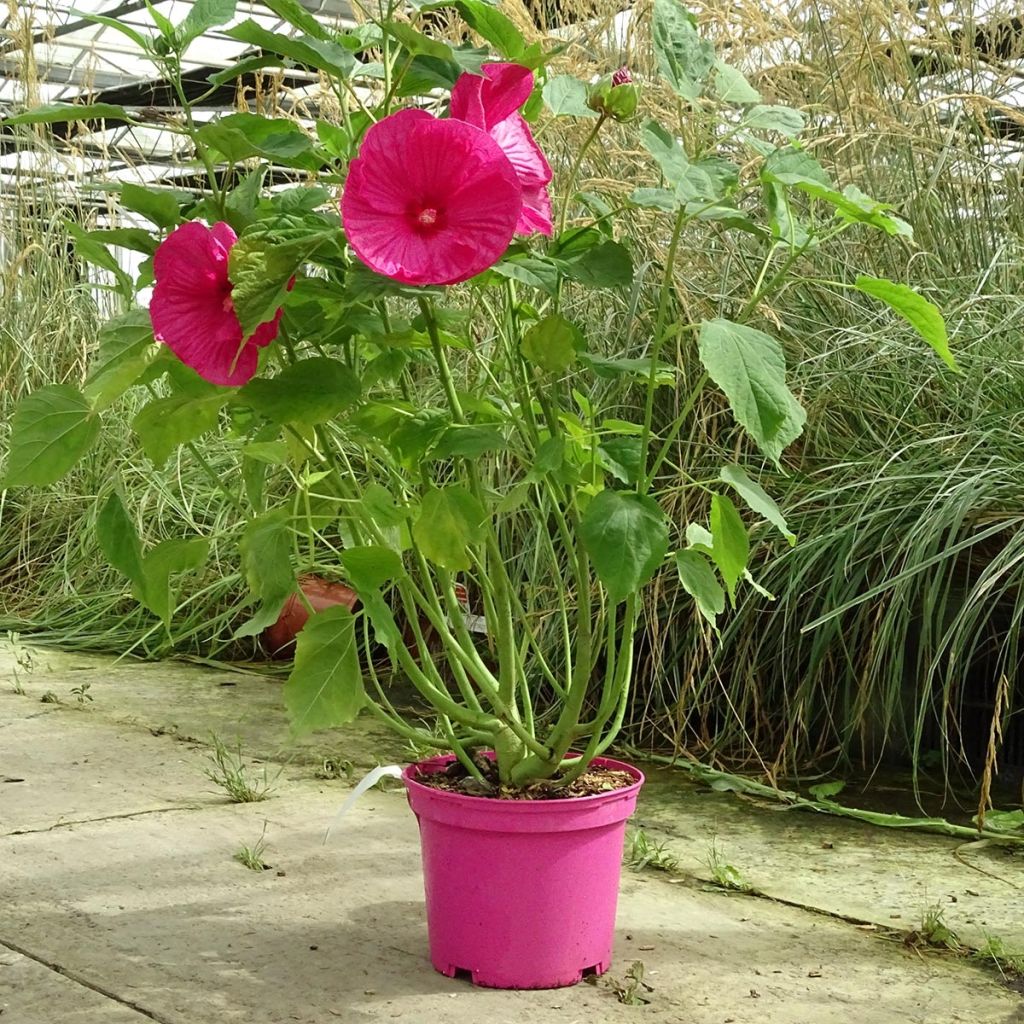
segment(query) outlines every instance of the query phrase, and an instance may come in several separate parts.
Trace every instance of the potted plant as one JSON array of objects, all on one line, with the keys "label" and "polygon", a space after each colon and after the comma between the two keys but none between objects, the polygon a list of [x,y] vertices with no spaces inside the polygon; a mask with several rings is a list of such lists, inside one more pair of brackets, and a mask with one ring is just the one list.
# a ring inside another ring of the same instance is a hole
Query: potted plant
[{"label": "potted plant", "polygon": [[[67,471],[92,445],[102,413],[129,387],[152,389],[133,426],[153,462],[215,430],[229,431],[239,458],[240,550],[252,611],[239,636],[255,635],[275,621],[297,586],[292,560],[297,539],[328,545],[359,604],[343,601],[311,617],[300,634],[284,697],[295,732],[335,727],[369,713],[427,752],[403,776],[422,831],[432,962],[445,974],[467,972],[476,983],[510,988],[562,986],[608,968],[625,823],[644,778],[637,768],[606,757],[628,715],[644,589],[670,565],[712,629],[749,574],[751,514],[794,542],[774,501],[737,462],[709,480],[683,481],[698,519],[674,522],[659,499],[680,435],[705,391],[715,385],[759,454],[777,464],[806,417],[787,384],[782,344],[754,323],[815,248],[860,224],[908,238],[910,227],[854,187],[840,190],[795,139],[804,121],[797,111],[769,105],[698,36],[694,19],[672,0],[655,0],[654,55],[682,116],[675,128],[634,119],[638,90],[625,68],[590,85],[544,71],[549,55],[481,0],[455,0],[454,7],[501,58],[424,35],[419,5],[348,32],[333,32],[289,1],[274,5],[296,32],[278,35],[246,20],[226,32],[259,48],[263,64],[297,63],[320,72],[340,114],[309,124],[242,111],[199,124],[181,86],[181,55],[200,33],[231,16],[225,5],[195,5],[182,27],[159,22],[145,48],[182,98],[182,118],[172,123],[207,171],[207,191],[191,197],[124,184],[119,201],[154,226],[143,232],[76,231],[82,253],[108,266],[110,244],[134,244],[151,257],[137,282],[122,281],[127,310],[103,330],[95,368],[82,390],[58,384],[27,397],[15,414],[5,485],[45,484]],[[116,489],[96,515],[100,544],[142,602],[171,625],[170,578],[202,564],[205,541],[173,538],[146,552]],[[691,324],[686,315],[685,252],[713,232],[742,232],[761,265],[746,296],[723,299],[725,316]],[[586,150],[621,121],[650,155],[649,177],[616,206],[575,192]],[[550,164],[529,125],[545,105],[550,118],[587,120],[587,136],[562,175],[565,195],[552,210]],[[948,359],[939,313],[906,286],[863,276],[850,286],[881,299],[910,321]],[[626,213],[662,244],[663,257],[642,281],[615,224]],[[396,709],[377,659],[365,655],[378,644],[418,694],[420,723]],[[5,126],[101,117],[136,122],[135,112],[52,106],[10,117]],[[317,177],[296,187],[267,189],[270,165]],[[610,345],[584,319],[595,303],[619,326]],[[133,307],[133,291],[153,283],[148,310]],[[267,465],[288,479],[284,493],[267,481]],[[474,625],[459,599],[468,592],[476,603]],[[693,373],[667,353],[700,363]]]}]

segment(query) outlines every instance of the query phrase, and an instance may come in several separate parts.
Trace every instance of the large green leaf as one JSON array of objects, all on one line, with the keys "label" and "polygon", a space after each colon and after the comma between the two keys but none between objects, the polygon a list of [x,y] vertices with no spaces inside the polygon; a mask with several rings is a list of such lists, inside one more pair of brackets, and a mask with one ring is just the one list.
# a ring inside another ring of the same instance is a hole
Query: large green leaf
[{"label": "large green leaf", "polygon": [[65,475],[94,444],[99,432],[100,422],[87,399],[76,388],[66,384],[54,384],[42,388],[19,401],[12,416],[10,446],[2,486],[39,486],[53,483]]},{"label": "large green leaf", "polygon": [[557,313],[553,313],[533,325],[523,334],[520,346],[522,354],[527,361],[547,372],[558,373],[565,371],[575,360],[578,352],[583,349],[585,343],[581,331],[574,324]]},{"label": "large green leaf", "polygon": [[699,355],[710,377],[724,391],[736,419],[747,431],[764,453],[777,462],[783,449],[801,433],[807,415],[786,385],[785,357],[780,342],[759,330],[723,319],[702,322],[699,338]]},{"label": "large green leaf", "polygon": [[565,262],[565,273],[573,280],[587,287],[596,288],[628,287],[633,283],[634,267],[630,252],[620,243],[610,240],[589,248],[580,255]]},{"label": "large green leaf", "polygon": [[749,538],[746,527],[735,506],[729,498],[720,494],[713,494],[710,518],[712,541],[712,557],[720,572],[731,601],[735,603],[735,587],[744,574],[749,557]]},{"label": "large green leaf", "polygon": [[159,469],[178,447],[214,429],[218,423],[220,409],[228,398],[225,393],[195,398],[185,395],[178,395],[152,400],[137,414],[132,423],[132,428],[137,435],[147,456]]},{"label": "large green leaf", "polygon": [[314,155],[312,139],[296,122],[280,118],[274,119],[247,112],[238,112],[205,124],[196,132],[199,142],[218,151],[231,163],[237,163],[251,157],[257,157],[284,164],[315,170],[321,165],[321,160]]},{"label": "large green leaf", "polygon": [[135,309],[107,322],[100,331],[99,348],[90,373],[83,388],[84,396],[93,404],[95,411],[101,411],[119,398],[127,389],[136,384],[161,350],[154,340],[148,309]]},{"label": "large green leaf", "polygon": [[543,99],[554,115],[558,115],[588,118],[595,118],[599,115],[587,106],[588,91],[586,85],[579,80],[567,75],[560,75],[549,79],[543,87]]},{"label": "large green leaf", "polygon": [[243,572],[252,595],[261,604],[256,613],[235,632],[236,637],[254,636],[276,621],[287,598],[295,591],[296,580],[291,561],[293,546],[290,518],[284,510],[277,509],[260,515],[247,524],[240,545]]},{"label": "large green leaf", "polygon": [[413,536],[423,555],[436,565],[454,572],[471,568],[470,546],[482,542],[485,534],[486,512],[476,497],[463,487],[449,486],[441,489],[431,488],[424,497],[419,514],[412,528]]},{"label": "large green leaf", "polygon": [[336,605],[311,616],[297,637],[294,667],[284,687],[284,699],[293,734],[300,735],[314,730],[337,727],[353,721],[365,703],[366,697],[356,644],[355,618],[345,605]]},{"label": "large green leaf", "polygon": [[308,35],[321,39],[329,39],[329,34],[323,25],[296,0],[261,0],[261,6],[270,10],[281,18]]},{"label": "large green leaf", "polygon": [[180,37],[186,46],[211,28],[224,24],[234,18],[237,0],[194,0],[180,30]]},{"label": "large green leaf", "polygon": [[469,26],[484,39],[493,45],[500,54],[510,60],[514,60],[520,56],[527,47],[522,34],[512,21],[492,4],[476,0],[455,0],[455,6]]},{"label": "large green leaf", "polygon": [[116,493],[112,493],[98,514],[96,524],[97,539],[101,550],[111,566],[131,581],[138,595],[144,593],[145,577],[142,549],[135,527],[126,512],[120,498]]},{"label": "large green leaf", "polygon": [[356,57],[337,42],[312,36],[298,37],[270,31],[250,19],[228,30],[225,34],[233,38],[259,47],[266,52],[278,54],[301,65],[326,71],[338,78],[347,78],[356,67]]},{"label": "large green leaf", "polygon": [[762,98],[760,93],[754,88],[739,70],[718,59],[715,63],[715,71],[713,82],[715,96],[720,100],[727,103],[738,105],[755,104],[760,103]]},{"label": "large green leaf", "polygon": [[159,543],[148,552],[143,562],[143,568],[145,581],[142,599],[144,604],[164,622],[165,627],[169,630],[174,608],[170,579],[172,575],[196,570],[202,566],[208,556],[209,544],[205,537],[167,539]]},{"label": "large green leaf", "polygon": [[726,598],[724,590],[719,582],[712,565],[704,554],[693,550],[678,550],[675,557],[679,578],[684,589],[693,597],[702,616],[717,630],[717,618],[725,609]]},{"label": "large green leaf", "polygon": [[53,123],[103,119],[130,120],[130,117],[123,107],[105,103],[81,105],[54,103],[37,107],[31,110],[3,119],[0,123],[7,126],[30,124]]},{"label": "large green leaf", "polygon": [[126,182],[120,189],[120,203],[124,208],[140,214],[161,228],[169,229],[176,225],[180,216],[179,205],[174,193],[166,189],[148,188]]},{"label": "large green leaf", "polygon": [[669,546],[668,526],[663,510],[652,497],[628,491],[604,490],[591,500],[581,520],[580,537],[596,571],[612,602],[617,603],[636,592],[651,579],[663,561]]},{"label": "large green leaf", "polygon": [[679,96],[692,103],[698,100],[703,90],[703,85],[715,62],[714,46],[709,42],[700,38],[695,17],[677,0],[655,0],[653,13],[652,34],[659,70]]},{"label": "large green leaf", "polygon": [[720,473],[720,479],[734,489],[751,510],[762,516],[776,527],[791,545],[795,544],[796,536],[791,532],[781,511],[775,502],[758,483],[750,479],[741,466],[733,464],[723,467]]},{"label": "large green leaf", "polygon": [[950,368],[959,369],[950,350],[945,321],[939,308],[908,286],[885,279],[861,275],[856,280],[855,285],[858,290],[884,302],[912,326]]},{"label": "large green leaf", "polygon": [[237,393],[237,400],[277,423],[315,425],[329,420],[358,401],[360,394],[360,383],[354,372],[338,360],[324,356],[316,356],[290,365],[274,378],[254,378]]}]

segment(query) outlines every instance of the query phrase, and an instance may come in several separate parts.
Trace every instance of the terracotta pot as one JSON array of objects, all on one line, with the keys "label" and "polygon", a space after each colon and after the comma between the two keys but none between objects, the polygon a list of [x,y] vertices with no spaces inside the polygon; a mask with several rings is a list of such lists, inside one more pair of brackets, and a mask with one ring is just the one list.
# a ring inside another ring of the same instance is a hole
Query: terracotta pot
[{"label": "terracotta pot", "polygon": [[[296,637],[308,620],[309,613],[303,601],[294,593],[287,599],[276,622],[262,633],[262,645],[270,656],[283,659],[293,656]],[[344,584],[331,582],[314,575],[299,577],[298,586],[315,613],[342,604],[352,612],[358,603],[357,593]]]}]

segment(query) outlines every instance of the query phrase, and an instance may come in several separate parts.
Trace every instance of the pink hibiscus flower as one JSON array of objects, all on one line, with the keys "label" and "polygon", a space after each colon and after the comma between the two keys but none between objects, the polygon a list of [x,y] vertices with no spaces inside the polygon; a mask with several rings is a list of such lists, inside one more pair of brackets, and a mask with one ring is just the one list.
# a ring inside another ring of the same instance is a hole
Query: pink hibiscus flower
[{"label": "pink hibiscus flower", "polygon": [[502,256],[513,237],[522,205],[521,189],[514,168],[498,144],[485,132],[461,121],[440,120],[419,109],[403,109],[370,127],[350,168],[340,205],[346,237],[361,260],[378,273],[411,285],[439,285],[459,283],[487,269]]},{"label": "pink hibiscus flower", "polygon": [[482,76],[464,72],[457,80],[451,93],[450,116],[483,129],[500,145],[515,168],[523,189],[523,206],[516,228],[516,234],[541,233],[548,236],[552,235],[552,212],[547,187],[552,179],[552,170],[519,110],[532,93],[534,78],[532,71],[515,63],[495,63],[482,66]]},{"label": "pink hibiscus flower", "polygon": [[280,308],[272,320],[259,326],[243,345],[242,328],[231,301],[232,285],[228,276],[228,256],[238,237],[228,224],[222,222],[210,227],[194,220],[184,224],[171,233],[159,246],[154,257],[155,286],[149,309],[155,337],[169,346],[178,358],[205,379],[215,384],[235,386],[247,383],[256,372],[259,348],[268,345],[277,336],[281,312]]}]

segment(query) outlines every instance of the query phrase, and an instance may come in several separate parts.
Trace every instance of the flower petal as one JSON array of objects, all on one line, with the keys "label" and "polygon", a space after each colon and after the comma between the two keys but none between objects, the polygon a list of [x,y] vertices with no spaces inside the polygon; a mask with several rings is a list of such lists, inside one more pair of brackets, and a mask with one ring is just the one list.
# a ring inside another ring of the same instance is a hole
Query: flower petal
[{"label": "flower petal", "polygon": [[525,188],[549,184],[552,179],[552,171],[542,151],[533,136],[527,123],[520,114],[516,113],[489,129],[489,134],[501,147],[512,164]]},{"label": "flower petal", "polygon": [[480,76],[465,72],[458,78],[451,92],[450,117],[466,121],[487,131],[516,112],[528,100],[533,88],[534,76],[531,70],[515,63],[495,63],[482,66]]},{"label": "flower petal", "polygon": [[[367,133],[356,159],[352,162],[342,198],[342,216],[347,238],[360,259],[378,272],[411,285],[450,284],[468,279],[491,266],[504,252],[513,235],[522,207],[522,190],[512,165],[497,144],[483,131],[459,120],[439,120],[421,110],[403,110],[378,122]],[[431,209],[437,224],[416,221],[418,212]]]},{"label": "flower petal", "polygon": [[546,186],[541,186],[531,189],[524,189],[523,196],[523,206],[516,227],[516,234],[523,235],[539,233],[549,237],[553,234],[552,205]]}]

